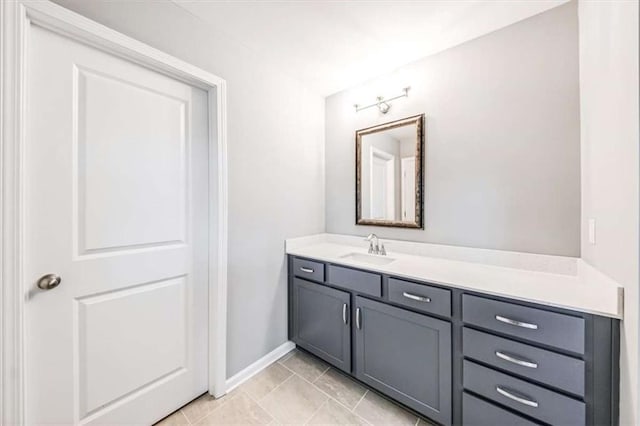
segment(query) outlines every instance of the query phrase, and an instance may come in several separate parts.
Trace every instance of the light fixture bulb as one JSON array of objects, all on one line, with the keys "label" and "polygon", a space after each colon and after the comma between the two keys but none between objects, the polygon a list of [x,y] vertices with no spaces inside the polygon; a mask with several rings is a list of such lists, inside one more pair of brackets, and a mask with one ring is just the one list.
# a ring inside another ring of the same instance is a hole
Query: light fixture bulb
[{"label": "light fixture bulb", "polygon": [[377,104],[379,110],[382,114],[386,114],[389,111],[390,107],[390,106],[387,102],[381,101]]}]

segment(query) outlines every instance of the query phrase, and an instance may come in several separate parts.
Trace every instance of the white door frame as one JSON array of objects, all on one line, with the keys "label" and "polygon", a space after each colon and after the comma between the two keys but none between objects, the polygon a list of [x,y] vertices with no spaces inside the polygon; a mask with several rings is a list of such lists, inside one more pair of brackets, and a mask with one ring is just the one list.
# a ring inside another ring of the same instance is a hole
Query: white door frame
[{"label": "white door frame", "polygon": [[226,91],[225,80],[50,2],[19,1],[0,1],[0,243],[0,424],[23,424],[25,417],[24,347],[25,337],[24,321],[25,301],[23,283],[24,232],[23,153],[25,138],[27,55],[31,25],[41,26],[162,73],[207,91],[209,99],[209,343],[209,392],[217,397],[226,393],[226,331],[228,203],[227,186]]}]

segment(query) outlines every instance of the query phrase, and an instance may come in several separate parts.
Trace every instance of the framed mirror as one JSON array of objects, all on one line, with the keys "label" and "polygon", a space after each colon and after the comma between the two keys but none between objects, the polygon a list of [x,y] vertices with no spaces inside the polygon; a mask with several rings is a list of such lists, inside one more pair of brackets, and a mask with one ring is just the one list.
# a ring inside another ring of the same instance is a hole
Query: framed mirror
[{"label": "framed mirror", "polygon": [[408,228],[423,228],[423,180],[424,114],[422,114],[356,131],[356,224]]}]

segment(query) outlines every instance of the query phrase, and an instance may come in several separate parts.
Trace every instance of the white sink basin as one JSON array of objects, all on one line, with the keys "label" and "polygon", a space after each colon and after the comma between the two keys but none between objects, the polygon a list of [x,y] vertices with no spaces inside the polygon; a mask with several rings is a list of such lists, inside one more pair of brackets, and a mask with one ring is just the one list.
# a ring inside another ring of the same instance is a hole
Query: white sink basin
[{"label": "white sink basin", "polygon": [[391,263],[397,259],[386,257],[387,256],[376,255],[357,253],[350,253],[345,255],[341,256],[341,258],[357,262],[375,265],[386,265]]}]

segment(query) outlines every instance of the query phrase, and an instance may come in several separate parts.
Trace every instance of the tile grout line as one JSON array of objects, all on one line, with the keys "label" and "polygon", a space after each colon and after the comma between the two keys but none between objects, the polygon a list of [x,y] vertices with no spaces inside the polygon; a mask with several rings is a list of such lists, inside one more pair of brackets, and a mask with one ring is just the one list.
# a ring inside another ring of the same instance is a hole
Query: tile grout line
[{"label": "tile grout line", "polygon": [[255,401],[256,404],[269,415],[272,419],[272,420],[273,421],[268,424],[272,424],[272,422],[279,422],[279,421],[274,414],[270,412],[267,408],[260,403],[260,401]]},{"label": "tile grout line", "polygon": [[275,363],[281,364],[281,365],[293,356],[298,352],[297,348],[295,348],[285,354],[274,362]]},{"label": "tile grout line", "polygon": [[[274,392],[283,385],[290,380],[295,376],[296,376],[295,372],[294,372],[285,366],[281,364],[279,364],[292,374],[264,395],[258,400],[252,398],[260,408],[262,408],[274,421],[279,422],[278,416],[276,416],[261,403],[265,398]],[[280,363],[277,360],[276,363]]]},{"label": "tile grout line", "polygon": [[[268,410],[263,406],[260,404],[259,400],[256,399],[246,392],[243,392],[247,397],[266,413],[271,419],[271,421],[267,424],[271,424],[276,421],[277,421],[276,417]],[[261,399],[267,396],[270,392],[266,393]],[[284,384],[284,381],[288,380],[290,378],[288,378],[283,381]]]},{"label": "tile grout line", "polygon": [[[333,368],[324,362],[325,367],[313,381],[309,380],[283,363],[295,356],[298,351],[294,349],[285,355],[286,358],[282,357],[268,365],[265,370],[276,363],[290,373],[289,376],[264,395],[258,399],[246,392],[239,389],[236,395],[231,396],[227,394],[222,397],[223,401],[205,414],[197,418],[192,421],[186,414],[184,410],[187,407],[208,394],[204,394],[177,410],[186,422],[190,426],[202,421],[240,395],[244,395],[266,413],[271,419],[269,424],[278,423],[277,417],[260,402],[266,398],[286,383],[296,377],[300,379],[312,388],[324,395],[325,399],[322,404],[302,423],[306,425],[325,407],[332,401],[344,408],[361,422],[367,425],[372,425],[369,421],[365,419],[356,412],[357,407],[360,405],[370,391],[371,390],[363,386],[364,392],[355,405],[351,408],[320,388],[315,384]],[[414,426],[420,425],[420,418],[418,415]],[[354,380],[346,376],[347,380],[353,381]],[[337,369],[336,372],[340,373]]]},{"label": "tile grout line", "polygon": [[330,399],[334,400],[337,403],[345,408],[349,411],[351,411],[351,409],[343,403],[338,400],[331,395],[326,392],[315,385],[315,381],[314,383],[308,381],[303,378],[302,379],[304,380],[309,384],[316,390],[320,392],[326,396]]},{"label": "tile grout line", "polygon": [[[186,421],[188,425],[192,425],[191,421],[189,419],[183,411],[183,407],[182,407],[178,410],[183,417]],[[188,406],[191,402],[188,404],[187,404]]]},{"label": "tile grout line", "polygon": [[[291,377],[296,376],[301,379],[305,382],[324,395],[329,399],[334,401],[362,420],[369,425],[369,423],[356,413],[350,408],[315,385],[316,382],[329,371],[332,367],[328,365],[324,371],[312,382],[286,366],[287,365],[281,364],[284,368],[290,371],[293,375],[288,378],[285,381],[289,380]],[[326,399],[321,406],[316,410],[310,418],[306,420],[305,424],[312,419],[315,414],[319,411],[321,407],[327,403]],[[365,389],[365,391],[363,395],[358,402],[359,403],[369,390]],[[271,391],[269,393],[273,392],[280,386],[285,383],[283,382]]]},{"label": "tile grout line", "polygon": [[332,399],[339,404],[345,408],[350,412],[354,413],[355,415],[354,410],[355,408],[362,399],[367,392],[368,391],[365,387],[364,389],[365,391],[353,408],[351,408],[320,388],[314,383],[311,384],[318,390],[326,395],[331,399]]},{"label": "tile grout line", "polygon": [[301,424],[305,425],[309,425],[308,424],[313,418],[327,403],[328,399],[327,399],[311,414],[312,415]]},{"label": "tile grout line", "polygon": [[[287,367],[283,365],[282,366],[286,369],[292,373],[289,377],[275,387],[269,392],[263,396],[260,400],[255,401],[257,405],[263,409],[275,422],[280,420],[270,411],[264,406],[259,402],[264,400],[267,396],[276,391],[276,390],[294,377],[298,377],[307,383],[313,385],[313,384],[304,378],[299,375],[295,372]],[[326,402],[326,399],[320,406],[319,408],[314,411],[310,417],[303,422],[304,425],[313,418],[313,417]]]},{"label": "tile grout line", "polygon": [[256,400],[256,402],[260,402],[261,401],[274,392],[283,385],[294,377],[296,374],[290,370],[292,374],[264,395],[258,400]]},{"label": "tile grout line", "polygon": [[[207,411],[207,413],[197,418],[192,422],[183,410],[183,408],[188,406],[205,395],[208,395],[208,391],[206,394],[202,395],[195,400],[194,400],[180,409],[185,417],[189,425],[194,425],[203,420],[217,410],[228,403],[232,399],[236,396],[231,397],[228,393],[219,398],[220,402],[217,406],[212,409]],[[213,399],[216,400],[218,399]]]},{"label": "tile grout line", "polygon": [[367,424],[372,424],[354,411],[362,401],[366,395],[370,390],[364,387],[365,391],[353,408],[350,408],[315,385],[316,382],[323,376],[332,368],[330,365],[312,382],[308,380],[304,377],[289,368],[286,365],[282,364],[281,365],[293,373],[293,375],[298,377],[307,383],[311,385],[317,390],[325,395],[330,399],[334,401],[362,420]]},{"label": "tile grout line", "polygon": [[[361,416],[354,411],[355,409],[362,400],[369,390],[364,387],[365,391],[356,404],[353,408],[350,408],[339,400],[318,387],[315,383],[324,374],[332,368],[330,366],[324,373],[313,382],[311,382],[303,377],[298,375],[298,378],[299,377],[320,392],[327,396],[327,397],[346,409],[349,412],[366,423],[367,424],[371,424]],[[294,375],[297,375],[295,372],[294,371]]]},{"label": "tile grout line", "polygon": [[360,404],[364,399],[367,394],[369,393],[369,389],[366,389],[364,393],[360,399],[356,404],[352,410],[351,411],[355,413],[355,411]]},{"label": "tile grout line", "polygon": [[[350,408],[317,386],[316,382],[329,371],[333,368],[325,363],[326,367],[312,382],[300,374],[284,364],[284,363],[294,356],[298,351],[295,349],[288,353],[285,359],[280,358],[265,368],[265,369],[274,364],[278,364],[292,374],[258,400],[253,398],[247,394],[256,404],[272,417],[273,421],[278,422],[278,418],[265,407],[261,403],[264,399],[294,377],[299,378],[316,390],[324,395],[327,399],[313,412],[309,418],[305,420],[303,424],[307,424],[320,410],[323,406],[327,405],[328,401],[332,400],[351,413],[364,423],[368,425],[372,424],[357,413],[355,411],[371,390],[365,387],[365,391],[353,408]],[[412,426],[417,426],[421,419],[417,415],[416,423]],[[352,380],[348,376],[347,379]],[[396,406],[395,402],[391,402]]]}]

